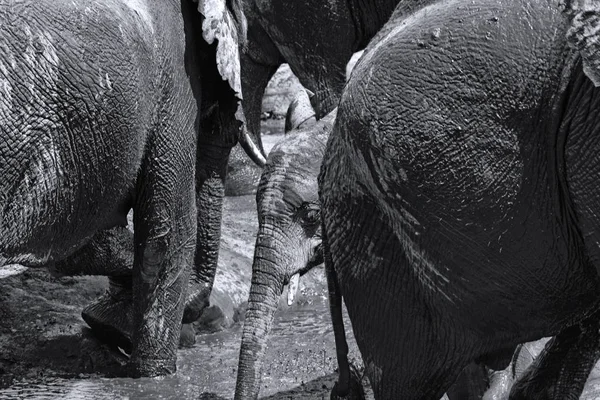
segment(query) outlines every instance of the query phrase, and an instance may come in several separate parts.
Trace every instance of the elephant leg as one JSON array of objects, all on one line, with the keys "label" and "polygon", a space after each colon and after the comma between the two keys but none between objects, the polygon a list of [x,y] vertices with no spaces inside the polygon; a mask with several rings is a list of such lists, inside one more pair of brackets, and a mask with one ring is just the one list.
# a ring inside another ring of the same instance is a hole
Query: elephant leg
[{"label": "elephant leg", "polygon": [[82,318],[90,327],[95,335],[104,342],[121,348],[128,352],[131,352],[132,320],[133,316],[132,293],[132,281],[131,277],[134,255],[134,245],[133,233],[126,227],[116,227],[111,229],[98,232],[91,241],[68,258],[53,265],[54,272],[60,275],[109,275],[109,287],[106,293],[82,310]]},{"label": "elephant leg", "polygon": [[188,289],[188,295],[183,320],[185,324],[195,322],[209,305],[209,299],[214,282],[218,262],[221,233],[222,210],[228,159],[231,147],[227,146],[220,146],[204,143],[199,143],[196,171],[196,197],[197,219],[196,249],[194,263],[190,278]]},{"label": "elephant leg", "polygon": [[446,392],[449,400],[480,400],[488,387],[489,383],[487,368],[482,364],[473,362],[463,369],[463,370],[452,386]]},{"label": "elephant leg", "polygon": [[133,304],[132,279],[130,275],[125,277],[109,277],[109,287],[106,293],[82,310],[81,316],[91,329],[95,336],[99,338],[100,340],[113,346],[121,348],[128,353],[131,353],[132,342]]},{"label": "elephant leg", "polygon": [[339,377],[331,392],[330,400],[345,399],[365,399],[365,394],[361,382],[356,370],[350,366],[348,359],[348,346],[346,338],[342,312],[342,296],[333,263],[328,246],[325,233],[322,234],[322,243],[324,255],[324,260],[328,287],[330,307],[339,371]]},{"label": "elephant leg", "polygon": [[[134,207],[134,223],[133,318],[132,352],[128,365],[129,374],[135,377],[171,374],[176,371],[177,352],[190,272],[194,259],[196,232],[195,175],[193,162],[196,151],[196,135],[184,131],[164,131],[157,134],[149,145],[149,149],[141,168],[136,188],[137,197]],[[173,119],[175,126],[188,126],[185,124],[177,124],[177,115]],[[181,113],[183,118],[187,118],[186,113]]]},{"label": "elephant leg", "polygon": [[597,312],[590,317],[578,324],[565,329],[549,341],[542,352],[526,370],[521,377],[514,385],[510,393],[510,400],[520,400],[579,399],[591,371],[600,357],[600,312]]}]

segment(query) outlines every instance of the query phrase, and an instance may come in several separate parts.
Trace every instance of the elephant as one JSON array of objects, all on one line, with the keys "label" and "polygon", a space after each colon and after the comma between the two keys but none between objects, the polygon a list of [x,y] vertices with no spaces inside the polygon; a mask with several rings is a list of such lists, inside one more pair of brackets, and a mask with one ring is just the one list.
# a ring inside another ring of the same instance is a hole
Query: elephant
[{"label": "elephant", "polygon": [[[262,363],[279,298],[284,284],[288,285],[287,299],[288,305],[292,305],[298,289],[300,277],[311,269],[323,263],[320,223],[320,207],[318,201],[317,179],[326,143],[333,126],[337,109],[333,110],[329,115],[317,122],[306,91],[300,91],[290,104],[286,117],[286,137],[271,150],[257,193],[257,212],[259,223],[256,242],[251,286],[241,343],[235,399],[256,399],[259,393]],[[473,363],[467,367],[447,393],[449,400],[473,400],[481,398],[488,386],[487,370],[481,365]]]},{"label": "elephant", "polygon": [[600,86],[600,61],[597,56],[600,47],[600,43],[597,32],[597,27],[600,21],[600,12],[598,4],[593,0],[567,0],[564,12],[569,22],[569,28],[566,35],[570,46],[580,52],[582,59],[582,67],[586,75],[591,79],[595,86]]},{"label": "elephant", "polygon": [[[567,371],[570,378],[574,378],[568,384],[581,387],[575,391],[582,394],[576,398],[583,400],[596,399],[600,391],[597,382],[598,374],[597,367],[595,374],[589,374],[597,360],[598,342],[597,328],[587,322],[581,326],[575,327],[575,330],[580,330],[580,340],[577,340],[577,344],[587,346],[586,351],[569,351],[573,346],[567,345],[573,338],[567,338],[563,333],[553,338],[544,338],[534,342],[526,343],[518,346],[509,365],[505,370],[494,372],[490,378],[489,388],[485,393],[482,400],[500,400],[537,398],[542,397],[556,399],[568,398],[561,391],[561,385],[555,388],[544,383],[543,375],[548,373],[560,375]],[[560,379],[552,378],[553,383],[560,382]],[[548,358],[552,359],[557,362],[547,363]],[[529,392],[522,392],[524,384]],[[575,360],[569,359],[570,355],[579,358]],[[570,361],[564,367],[563,359]],[[574,331],[573,327],[564,331]],[[590,340],[590,335],[596,336]],[[575,365],[575,370],[570,369]]]},{"label": "elephant", "polygon": [[508,367],[500,371],[496,371],[491,374],[489,386],[481,400],[507,400],[511,389],[516,380],[520,379],[525,371],[533,362],[542,350],[544,345],[548,342],[548,338],[544,338],[537,341],[518,345],[515,351]]},{"label": "elephant", "polygon": [[52,265],[59,270],[61,263],[89,247],[101,249],[105,242],[96,238],[107,230],[125,225],[128,211],[133,208],[134,237],[128,239],[132,249],[132,349],[126,372],[133,377],[175,373],[178,343],[188,280],[196,246],[197,222],[195,179],[200,179],[195,165],[208,162],[196,144],[220,133],[220,124],[242,126],[232,113],[227,119],[218,106],[237,105],[240,98],[238,40],[244,41],[245,27],[241,5],[235,0],[225,2],[202,0],[197,4],[187,0],[158,2],[141,0],[71,1],[44,0],[35,2],[3,2],[0,6],[0,172],[0,265],[19,263],[30,267]]},{"label": "elephant", "polygon": [[302,92],[289,108],[286,119],[297,122],[303,127],[295,126],[270,152],[258,188],[256,197],[259,226],[257,234],[252,270],[252,279],[241,344],[235,399],[257,398],[260,386],[260,379],[267,338],[270,332],[278,302],[284,287],[288,283],[288,305],[292,304],[298,289],[300,276],[323,262],[320,235],[320,208],[318,203],[317,179],[327,139],[332,128],[336,109],[318,122],[302,124],[312,116],[307,106],[308,96]]},{"label": "elephant", "polygon": [[[360,2],[335,0],[328,2],[316,1],[292,2],[281,0],[244,0],[244,11],[248,21],[248,41],[241,55],[242,86],[244,95],[243,104],[248,129],[252,134],[245,136],[248,140],[240,143],[246,153],[235,147],[231,154],[231,163],[235,165],[235,172],[249,182],[257,181],[266,158],[259,132],[262,99],[269,81],[283,63],[287,63],[300,82],[309,92],[316,119],[321,119],[336,107],[346,80],[346,67],[354,53],[365,48],[371,39],[384,24],[398,5],[405,15],[435,0],[392,0]],[[248,166],[246,154],[251,154],[258,167]]]},{"label": "elephant", "polygon": [[491,0],[450,0],[426,6],[407,19],[395,14],[370,43],[344,89],[319,176],[323,251],[329,287],[340,375],[331,398],[346,396],[351,382],[341,310],[343,297],[355,336],[376,399],[438,399],[463,367],[475,359],[498,368],[508,366],[516,344],[551,336],[575,338],[562,344],[574,369],[561,369],[559,374],[543,373],[543,390],[529,392],[518,384],[511,398],[573,398],[580,396],[580,385],[570,385],[588,365],[577,365],[580,359],[588,363],[587,351],[596,347],[572,327],[589,324],[598,332],[599,268],[597,187],[593,180],[600,169],[597,108],[600,103],[600,92],[584,68],[584,53],[571,47],[568,34],[571,22],[563,15],[564,5],[552,0],[498,2]]},{"label": "elephant", "polygon": [[[300,82],[310,93],[312,107],[316,110],[316,119],[322,118],[336,106],[346,80],[346,66],[355,52],[362,50],[373,36],[387,20],[398,3],[405,3],[407,10],[432,0],[397,0],[373,1],[360,3],[336,0],[324,3],[320,1],[290,2],[279,0],[244,0],[244,10],[248,20],[248,42],[241,56],[242,80],[244,98],[243,103],[249,131],[260,133],[261,104],[268,83],[281,65],[287,63]],[[241,147],[233,148],[230,159],[230,171],[236,178],[234,183],[227,183],[228,192],[240,194],[241,182],[247,182],[246,189],[255,188],[252,184],[259,181],[266,157],[260,136],[255,134],[256,141],[255,146],[244,145],[245,153]],[[250,165],[245,154],[254,150],[256,165]]]},{"label": "elephant", "polygon": [[[228,164],[231,150],[237,143],[260,168],[264,167],[266,161],[260,135],[261,100],[268,82],[280,65],[287,62],[302,84],[314,94],[311,98],[318,119],[331,112],[338,100],[345,82],[346,65],[355,52],[363,48],[387,20],[399,1],[395,0],[366,3],[328,2],[315,1],[303,2],[243,0],[243,14],[247,23],[247,38],[241,46],[240,59],[241,78],[237,81],[243,94],[241,113],[237,109],[237,104],[227,105],[221,104],[219,114],[235,113],[245,122],[240,135],[238,124],[222,124],[221,129],[206,127],[205,130],[224,132],[216,135],[207,135],[198,144],[199,159],[197,169],[197,248],[189,285],[183,322],[188,324],[197,320],[208,305],[218,262],[222,209]],[[80,264],[96,265],[98,273],[111,266],[110,287],[107,294],[84,310],[83,317],[101,337],[124,348],[130,345],[131,332],[129,315],[131,291],[132,234],[126,229],[103,232],[94,245],[65,261],[61,267],[65,274],[78,270]],[[401,1],[399,7],[404,15],[434,0]],[[112,310],[126,310],[118,314]],[[215,112],[213,108],[207,107],[207,111]],[[225,118],[216,118],[217,123]]]},{"label": "elephant", "polygon": [[284,133],[287,134],[294,130],[299,129],[313,125],[317,122],[314,110],[310,103],[310,99],[306,91],[300,91],[293,99],[290,103],[286,115],[284,129]]}]

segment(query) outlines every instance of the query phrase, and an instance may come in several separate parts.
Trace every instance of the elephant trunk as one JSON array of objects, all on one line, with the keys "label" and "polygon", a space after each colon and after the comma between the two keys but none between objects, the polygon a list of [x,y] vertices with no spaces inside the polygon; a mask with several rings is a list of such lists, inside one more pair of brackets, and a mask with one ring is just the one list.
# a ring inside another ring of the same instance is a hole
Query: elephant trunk
[{"label": "elephant trunk", "polygon": [[256,245],[253,266],[253,273],[248,305],[245,320],[239,362],[235,396],[235,400],[248,399],[256,399],[259,392],[264,354],[266,349],[267,338],[271,330],[279,298],[282,294],[285,276],[282,270],[275,261],[277,252],[273,245],[273,239],[259,235]]}]

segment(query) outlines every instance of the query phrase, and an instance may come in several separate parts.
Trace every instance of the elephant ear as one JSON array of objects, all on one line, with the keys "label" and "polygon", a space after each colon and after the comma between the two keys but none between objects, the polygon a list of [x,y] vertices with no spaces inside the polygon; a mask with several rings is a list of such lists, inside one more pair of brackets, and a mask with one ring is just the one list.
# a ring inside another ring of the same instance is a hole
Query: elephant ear
[{"label": "elephant ear", "polygon": [[600,0],[567,0],[565,10],[568,19],[570,24],[567,33],[567,38],[569,45],[579,52],[582,58],[583,70],[587,77],[593,82],[596,87],[600,86]]},{"label": "elephant ear", "polygon": [[238,99],[242,100],[240,57],[240,45],[245,43],[246,37],[246,21],[243,12],[243,7],[240,0],[195,0],[198,4],[198,10],[204,17],[202,25],[202,34],[205,41],[210,44],[217,40],[216,54],[217,68],[223,80],[227,81],[235,93]]}]

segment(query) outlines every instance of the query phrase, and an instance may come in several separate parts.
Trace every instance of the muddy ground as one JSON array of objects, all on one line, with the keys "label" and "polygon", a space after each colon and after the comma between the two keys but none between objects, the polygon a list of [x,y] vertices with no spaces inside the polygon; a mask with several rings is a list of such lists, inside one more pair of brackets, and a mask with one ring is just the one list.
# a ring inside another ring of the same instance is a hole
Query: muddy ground
[{"label": "muddy ground", "polygon": [[[134,380],[114,377],[126,360],[119,352],[98,342],[80,317],[81,309],[105,291],[107,283],[105,277],[78,277],[56,278],[43,269],[28,269],[21,273],[0,280],[0,398],[74,398],[78,399],[117,398],[229,398],[233,396],[242,326],[240,322],[248,292],[251,270],[251,259],[257,226],[254,196],[226,198],[220,263],[210,309],[199,327],[194,347],[179,350],[178,373],[173,377]],[[326,301],[326,286],[323,270],[319,268],[303,278],[296,303],[289,308],[282,297],[265,366],[261,397],[273,399],[326,399],[335,380],[336,360]],[[358,358],[356,348],[353,343],[353,357]]]}]

